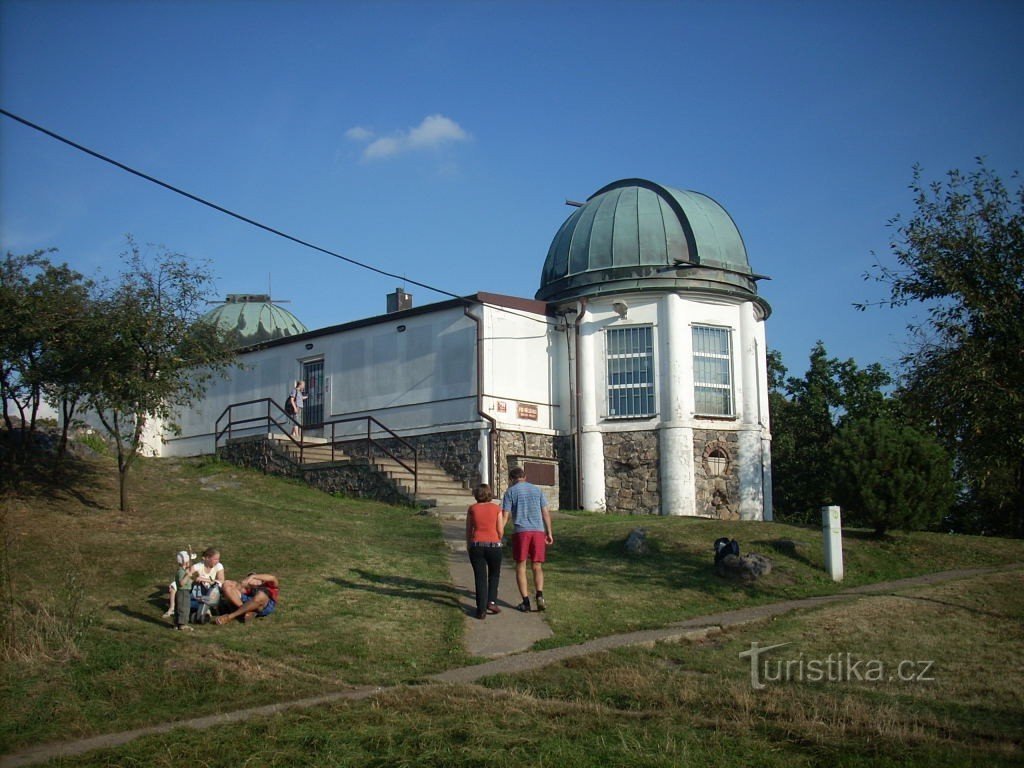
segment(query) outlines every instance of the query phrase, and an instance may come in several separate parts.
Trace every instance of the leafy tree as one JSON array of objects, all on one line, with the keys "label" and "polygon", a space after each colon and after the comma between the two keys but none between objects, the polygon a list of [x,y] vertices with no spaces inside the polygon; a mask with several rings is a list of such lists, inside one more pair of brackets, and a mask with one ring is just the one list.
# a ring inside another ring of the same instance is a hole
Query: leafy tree
[{"label": "leafy tree", "polygon": [[908,220],[896,216],[890,223],[897,232],[891,245],[898,267],[876,264],[868,275],[888,285],[891,294],[885,304],[896,306],[918,304],[927,309],[927,319],[910,327],[916,347],[903,358],[902,397],[909,412],[932,428],[954,459],[955,471],[965,493],[956,515],[976,530],[1024,535],[1024,355],[1024,186],[1011,192],[980,158],[973,173],[949,172],[944,181],[925,185],[920,166],[914,169],[911,187],[916,210]]},{"label": "leafy tree", "polygon": [[[49,251],[39,251],[19,256],[8,253],[0,265],[0,394],[3,398],[4,422],[10,434],[15,426],[10,410],[12,406],[18,410],[22,454],[29,449],[36,427],[38,412],[44,393],[80,375],[76,369],[87,357],[86,342],[80,332],[89,315],[88,308],[92,284],[65,264],[55,265],[45,256]],[[66,442],[66,432],[61,444]]]},{"label": "leafy tree", "polygon": [[201,397],[211,376],[224,373],[235,359],[234,347],[211,322],[201,319],[200,312],[212,290],[212,277],[204,265],[195,265],[183,256],[161,248],[151,261],[145,258],[134,241],[128,238],[128,249],[122,256],[126,265],[118,283],[96,302],[108,330],[93,352],[100,363],[95,391],[89,395],[89,403],[115,444],[120,482],[120,506],[123,512],[128,510],[127,476],[138,456],[147,426],[160,422],[164,428],[177,429],[173,419],[176,412]]},{"label": "leafy tree", "polygon": [[832,444],[841,425],[850,418],[876,416],[887,412],[892,406],[881,390],[891,382],[889,375],[877,363],[861,369],[852,359],[843,361],[829,357],[823,343],[819,341],[811,350],[808,369],[803,378],[788,377],[778,352],[769,353],[769,367],[772,390],[769,395],[772,425],[773,496],[777,514],[796,520],[814,520],[820,506],[834,500]]},{"label": "leafy tree", "polygon": [[907,530],[922,528],[940,521],[948,511],[955,495],[950,458],[935,438],[886,416],[851,418],[837,433],[832,449],[835,501],[843,508],[845,520],[853,524],[871,526],[879,537],[892,528]]}]

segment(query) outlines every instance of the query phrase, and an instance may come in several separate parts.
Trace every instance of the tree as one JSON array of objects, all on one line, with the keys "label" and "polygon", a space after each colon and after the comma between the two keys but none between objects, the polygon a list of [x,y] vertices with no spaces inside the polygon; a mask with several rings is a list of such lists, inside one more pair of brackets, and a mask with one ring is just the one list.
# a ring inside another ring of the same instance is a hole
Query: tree
[{"label": "tree", "polygon": [[814,519],[820,506],[834,500],[832,444],[841,425],[850,418],[882,415],[892,406],[881,390],[891,382],[889,375],[876,363],[860,369],[852,358],[845,361],[830,357],[820,340],[811,350],[808,369],[803,378],[787,377],[780,355],[774,351],[769,354],[769,364],[771,391],[769,395],[772,425],[773,496],[777,514],[797,521]]},{"label": "tree", "polygon": [[879,537],[892,528],[907,530],[922,528],[940,521],[948,511],[954,499],[954,485],[949,457],[936,439],[885,416],[851,418],[838,432],[832,450],[835,500],[844,510],[844,521],[871,527]]},{"label": "tree", "polygon": [[[65,264],[55,265],[45,256],[53,249],[19,256],[8,253],[0,265],[0,394],[3,398],[3,415],[8,433],[13,433],[15,426],[10,410],[12,406],[18,410],[19,453],[26,454],[31,445],[39,409],[44,393],[66,390],[81,373],[80,369],[88,359],[88,341],[81,335],[90,315],[89,306],[92,283]],[[67,420],[61,446],[66,442]]]},{"label": "tree", "polygon": [[96,389],[89,396],[89,403],[115,444],[120,484],[120,509],[128,510],[127,476],[139,453],[147,424],[159,421],[165,429],[177,430],[173,418],[178,409],[189,406],[204,393],[207,382],[215,375],[224,373],[236,358],[233,346],[214,325],[199,316],[212,290],[212,278],[205,265],[195,265],[183,256],[160,248],[152,261],[145,259],[134,241],[128,237],[128,249],[122,256],[126,265],[119,282],[97,301],[97,307],[107,326],[107,332],[94,351],[98,363]]},{"label": "tree", "polygon": [[927,320],[910,326],[915,347],[902,359],[901,396],[911,414],[931,427],[954,459],[955,471],[964,491],[956,516],[974,530],[1024,535],[1024,356],[1024,186],[1011,192],[980,158],[973,173],[948,172],[944,181],[925,185],[921,168],[915,167],[911,186],[916,210],[907,221],[897,215],[889,224],[896,230],[891,247],[898,267],[876,264],[867,275],[888,285],[891,294],[883,304],[894,306],[918,304],[927,309]]}]

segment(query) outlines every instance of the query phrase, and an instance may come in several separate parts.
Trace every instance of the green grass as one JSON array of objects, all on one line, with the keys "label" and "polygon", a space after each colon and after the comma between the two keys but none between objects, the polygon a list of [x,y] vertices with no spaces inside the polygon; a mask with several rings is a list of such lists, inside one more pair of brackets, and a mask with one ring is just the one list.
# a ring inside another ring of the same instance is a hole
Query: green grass
[{"label": "green grass", "polygon": [[[233,725],[230,740],[185,733],[146,738],[116,750],[99,751],[62,765],[198,765],[229,768],[244,758],[231,744],[259,744],[248,763],[263,766],[516,766],[527,764],[565,768],[605,765],[626,766],[906,766],[1020,765],[1024,698],[1019,689],[1019,658],[1024,650],[1019,595],[1024,579],[1018,572],[916,590],[907,597],[876,596],[723,632],[696,643],[663,644],[651,649],[625,649],[579,658],[527,674],[498,676],[485,680],[485,686],[423,686],[389,691],[367,702],[343,703]],[[853,680],[815,683],[797,680],[769,684],[763,692],[751,689],[749,662],[738,656],[754,639],[763,644],[788,641],[793,645],[773,656],[815,658],[845,652],[894,667],[902,660],[931,660],[930,681],[860,682]]]},{"label": "green grass", "polygon": [[[65,739],[361,685],[413,679],[467,661],[460,648],[461,614],[449,577],[437,521],[403,509],[334,498],[297,484],[210,462],[147,462],[141,462],[132,480],[135,511],[125,515],[113,510],[114,488],[109,472],[94,475],[71,495],[24,497],[7,501],[5,511],[11,579],[19,601],[17,613],[3,600],[16,639],[2,674],[5,715],[0,726],[0,751],[55,739]],[[198,627],[191,633],[175,633],[161,616],[177,550],[219,546],[229,579],[253,570],[277,573],[282,583],[280,607],[273,617],[250,626]],[[50,625],[74,624],[66,609],[79,603],[85,616],[74,649],[46,647],[31,633],[41,613],[54,618]],[[81,603],[69,602],[68,580],[82,587]]]},{"label": "green grass", "polygon": [[[550,609],[547,617],[556,635],[541,645],[555,646],[621,632],[657,627],[688,618],[788,599],[835,592],[848,587],[945,570],[1024,561],[1024,542],[926,533],[895,533],[879,541],[865,531],[846,531],[844,543],[845,580],[838,585],[824,571],[821,529],[773,523],[712,521],[707,519],[584,515],[555,520],[556,543],[545,566],[545,596]],[[771,575],[750,584],[739,584],[716,577],[710,567],[713,541],[723,535],[738,540],[742,553],[757,552],[768,555],[774,563]],[[644,557],[627,557],[622,547],[630,531],[639,525],[646,529],[651,552]],[[793,548],[779,548],[779,541],[793,542]]]},{"label": "green grass", "polygon": [[[898,762],[908,754],[893,740],[867,751],[858,746],[865,732],[850,731],[835,743],[814,741],[810,726],[792,738],[764,721],[758,709],[780,697],[753,700],[736,655],[752,639],[768,643],[780,628],[799,633],[809,652],[838,637],[832,608],[776,621],[762,634],[731,633],[709,644],[607,654],[480,689],[414,685],[433,672],[474,662],[461,649],[464,597],[451,586],[438,521],[400,508],[327,496],[299,484],[207,460],[141,461],[131,480],[133,512],[116,512],[116,478],[109,458],[80,463],[67,488],[40,486],[4,500],[3,647],[0,752],[366,685],[414,684],[363,703],[343,703],[233,726],[232,740],[257,739],[253,765],[426,765],[443,764],[638,765],[717,764],[724,753],[737,765],[826,762],[845,742],[856,759]],[[876,540],[853,531],[844,540],[847,580],[837,586],[822,572],[820,530],[777,524],[579,514],[558,516],[547,572],[549,647],[678,621],[689,617],[950,568],[1024,561],[1024,542],[916,533]],[[275,572],[283,581],[279,613],[249,626],[197,627],[195,633],[173,633],[161,615],[177,549],[219,546],[230,579],[254,570]],[[941,622],[940,587],[920,601],[869,599],[863,605],[884,606],[880,616],[853,615],[852,624],[888,626],[893,635],[927,638],[930,643],[971,634],[973,625],[1006,634],[1020,656],[1020,578],[1015,586],[986,597],[991,607],[952,627]],[[976,728],[963,749],[997,757],[1005,751],[1019,703],[999,704],[1007,688],[972,688],[927,701],[923,718]],[[210,732],[200,736],[153,738],[69,764],[238,765],[239,753],[218,753],[224,740]],[[738,539],[744,552],[757,550],[773,557],[773,574],[749,586],[722,581],[711,574],[711,542],[723,534]],[[667,703],[653,695],[668,670],[699,682],[697,697]],[[880,701],[890,721],[926,705],[898,690]],[[637,524],[647,528],[651,554],[634,559],[623,554],[624,539]],[[976,643],[980,669],[996,670],[1007,661],[1000,646]],[[836,691],[799,690],[811,712],[836,706]],[[619,686],[623,664],[638,681],[635,689]],[[859,647],[865,654],[883,647],[880,634]],[[955,677],[986,677],[975,668],[950,672]],[[863,707],[881,694],[870,688],[858,700]],[[935,747],[936,765],[956,763]],[[909,620],[925,609],[939,612],[935,618]],[[776,548],[780,538],[796,542],[786,553]],[[711,693],[724,686],[720,703]]]}]

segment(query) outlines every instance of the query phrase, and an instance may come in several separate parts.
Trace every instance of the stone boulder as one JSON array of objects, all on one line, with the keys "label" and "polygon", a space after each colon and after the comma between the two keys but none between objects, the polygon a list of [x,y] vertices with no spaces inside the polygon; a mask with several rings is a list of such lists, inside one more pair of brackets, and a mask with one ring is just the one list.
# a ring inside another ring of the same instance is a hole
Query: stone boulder
[{"label": "stone boulder", "polygon": [[772,569],[772,561],[766,556],[755,553],[740,556],[728,554],[715,565],[715,573],[722,577],[743,581],[753,581],[770,573]]},{"label": "stone boulder", "polygon": [[624,546],[626,554],[633,556],[647,555],[648,547],[646,540],[646,530],[643,528],[635,528],[630,533],[626,541]]}]

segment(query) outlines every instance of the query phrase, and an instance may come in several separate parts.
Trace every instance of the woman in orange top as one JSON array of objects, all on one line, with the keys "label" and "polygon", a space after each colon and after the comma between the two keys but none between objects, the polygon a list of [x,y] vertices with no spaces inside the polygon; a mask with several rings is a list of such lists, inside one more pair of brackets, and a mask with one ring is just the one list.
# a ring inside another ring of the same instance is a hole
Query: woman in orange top
[{"label": "woman in orange top", "polygon": [[496,603],[502,558],[501,540],[507,517],[498,505],[492,502],[493,497],[489,485],[481,483],[474,492],[477,503],[468,508],[466,519],[466,541],[470,562],[474,572],[477,608],[476,619],[484,620],[489,612],[493,614],[501,612]]}]

